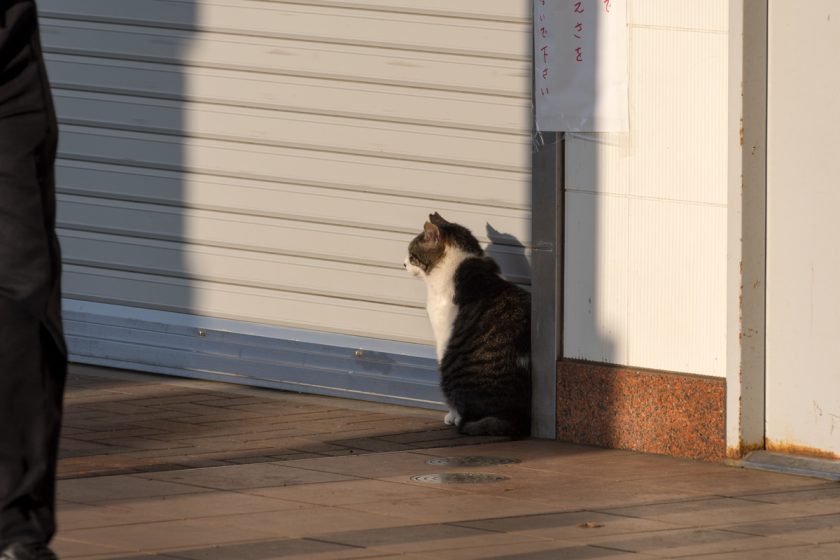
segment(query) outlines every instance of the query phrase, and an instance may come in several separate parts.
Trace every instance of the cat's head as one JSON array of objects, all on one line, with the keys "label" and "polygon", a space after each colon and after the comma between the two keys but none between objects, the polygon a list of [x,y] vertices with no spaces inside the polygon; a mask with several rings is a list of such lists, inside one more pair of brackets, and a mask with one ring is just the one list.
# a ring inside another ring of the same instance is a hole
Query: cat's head
[{"label": "cat's head", "polygon": [[417,235],[409,244],[408,256],[403,263],[409,273],[417,277],[424,277],[430,274],[444,263],[452,259],[461,260],[466,257],[473,256],[482,256],[483,252],[478,241],[467,228],[447,221],[435,212],[424,225],[423,232]]}]

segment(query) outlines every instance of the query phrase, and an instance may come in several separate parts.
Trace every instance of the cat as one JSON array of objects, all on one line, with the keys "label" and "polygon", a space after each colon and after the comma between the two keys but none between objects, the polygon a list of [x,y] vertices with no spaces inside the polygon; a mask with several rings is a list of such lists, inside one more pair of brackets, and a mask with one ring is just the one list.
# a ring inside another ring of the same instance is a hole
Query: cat
[{"label": "cat", "polygon": [[444,420],[445,424],[454,424],[460,433],[468,435],[501,435],[519,438],[529,436],[531,417],[530,325],[530,293],[501,278],[499,265],[483,251],[478,241],[467,228],[447,221],[436,212],[430,215],[421,233],[411,241],[404,266],[411,275],[423,279],[427,287],[427,312],[433,329],[439,366],[441,387],[450,409]]}]

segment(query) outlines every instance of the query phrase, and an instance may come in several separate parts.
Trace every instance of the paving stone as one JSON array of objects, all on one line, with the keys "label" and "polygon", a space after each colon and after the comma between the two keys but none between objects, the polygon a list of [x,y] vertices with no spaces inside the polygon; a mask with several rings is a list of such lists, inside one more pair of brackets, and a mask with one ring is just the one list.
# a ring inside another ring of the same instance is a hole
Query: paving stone
[{"label": "paving stone", "polygon": [[698,556],[685,556],[683,560],[810,560],[837,560],[840,556],[840,544],[828,544],[826,545],[799,545],[753,551],[740,551]]},{"label": "paving stone", "polygon": [[754,493],[739,496],[745,499],[759,502],[782,505],[788,508],[794,508],[805,507],[811,515],[818,514],[840,513],[840,482],[827,482],[803,488],[787,491],[764,493]]},{"label": "paving stone", "polygon": [[293,486],[262,488],[242,491],[252,495],[268,497],[282,500],[328,506],[349,506],[353,504],[364,504],[374,502],[402,502],[413,499],[438,497],[446,493],[436,488],[425,488],[390,482],[366,479],[358,479],[349,481],[320,483],[316,492],[309,486]]},{"label": "paving stone", "polygon": [[611,514],[663,521],[684,526],[723,526],[745,522],[789,518],[796,510],[787,505],[772,504],[743,499],[722,497],[692,500],[660,504],[611,509],[605,512]]},{"label": "paving stone", "polygon": [[323,535],[352,533],[358,531],[368,531],[406,526],[412,524],[402,519],[350,510],[338,507],[322,506],[316,506],[296,510],[234,515],[228,515],[215,521],[233,529],[238,527],[261,531],[275,537],[311,538],[335,542],[324,538]]},{"label": "paving stone", "polygon": [[545,541],[541,542],[524,542],[509,544],[440,550],[429,555],[420,555],[416,553],[408,553],[400,557],[406,560],[436,559],[445,558],[449,560],[595,560],[599,559],[620,560],[649,560],[657,557],[642,554],[626,552],[576,544],[559,541]]},{"label": "paving stone", "polygon": [[597,547],[669,558],[740,550],[750,552],[795,545],[796,541],[791,541],[771,536],[761,536],[704,528],[690,528],[636,533],[628,535],[605,537],[595,536],[585,540],[588,545]]},{"label": "paving stone", "polygon": [[[453,497],[452,491],[439,491],[436,496],[411,497],[411,493],[405,491],[405,496],[386,499],[371,500],[345,506],[349,509],[403,518],[418,522],[455,524],[466,527],[490,531],[478,520],[491,519],[501,516],[528,515],[553,510],[553,505],[511,499],[497,495],[486,495]],[[531,537],[532,533],[516,532]],[[506,533],[513,533],[516,531],[502,531]]]},{"label": "paving stone", "polygon": [[257,464],[235,465],[173,471],[140,475],[151,481],[163,481],[216,490],[236,490],[269,487],[279,487],[303,484],[312,484],[345,480],[351,480],[355,477],[342,474],[328,473],[292,467],[285,464],[263,463]]},{"label": "paving stone", "polygon": [[296,467],[331,473],[349,475],[361,478],[372,478],[401,477],[397,482],[407,481],[407,477],[411,475],[422,474],[428,470],[425,461],[430,457],[410,451],[408,452],[380,453],[335,457],[327,457],[297,461],[292,462]]},{"label": "paving stone", "polygon": [[782,536],[787,539],[803,542],[819,544],[830,543],[840,543],[840,514],[816,515],[803,514],[797,517],[790,517],[786,519],[779,519],[755,523],[737,524],[731,527],[732,531],[764,536],[777,535]]},{"label": "paving stone", "polygon": [[121,475],[101,477],[72,479],[59,481],[57,487],[57,498],[77,503],[92,504],[108,501],[150,497],[161,497],[179,494],[206,492],[207,489],[170,482],[138,477],[133,475]]},{"label": "paving stone", "polygon": [[369,557],[369,552],[357,547],[347,546],[339,544],[308,539],[274,539],[254,542],[225,544],[216,546],[190,549],[182,549],[175,552],[178,558],[188,560],[262,560],[286,558],[305,558],[309,560],[318,560],[318,558],[328,558],[336,560]]},{"label": "paving stone", "polygon": [[[731,468],[720,465],[546,441],[464,437],[441,423],[441,412],[72,365],[68,386],[58,494],[60,530],[54,544],[64,559],[225,558],[388,559],[552,559],[701,557],[711,559],[763,560],[840,558],[840,484],[793,476]],[[411,476],[459,471],[503,474],[508,480],[490,484],[430,485],[412,481]],[[516,458],[520,463],[466,468],[426,464],[430,458],[486,456]]]},{"label": "paving stone", "polygon": [[461,525],[493,531],[521,533],[537,537],[575,541],[576,540],[587,540],[596,537],[673,529],[673,525],[664,522],[584,510],[568,512],[519,515],[459,523]]},{"label": "paving stone", "polygon": [[177,520],[84,529],[69,530],[62,533],[65,539],[86,542],[99,546],[109,546],[133,551],[135,554],[141,552],[163,552],[180,548],[206,546],[210,540],[214,545],[266,539],[272,537],[261,531],[240,526],[234,527],[221,523],[205,520]]},{"label": "paving stone", "polygon": [[519,542],[529,542],[534,540],[520,535],[493,533],[460,526],[433,523],[427,524],[348,531],[335,533],[326,533],[319,535],[317,539],[358,547],[373,548],[396,552],[426,552],[483,545],[504,544]]}]

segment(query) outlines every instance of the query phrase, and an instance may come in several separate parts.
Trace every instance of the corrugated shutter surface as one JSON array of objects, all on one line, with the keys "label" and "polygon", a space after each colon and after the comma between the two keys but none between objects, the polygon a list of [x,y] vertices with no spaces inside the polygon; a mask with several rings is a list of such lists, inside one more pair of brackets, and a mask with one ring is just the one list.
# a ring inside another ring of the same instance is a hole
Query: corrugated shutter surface
[{"label": "corrugated shutter surface", "polygon": [[510,277],[527,285],[530,229],[530,2],[521,0],[406,1],[188,1],[40,0],[42,35],[62,131],[58,166],[60,234],[65,258],[65,297],[289,327],[419,343],[431,343],[422,283],[407,277],[402,267],[406,246],[431,210],[469,226],[491,248]]}]

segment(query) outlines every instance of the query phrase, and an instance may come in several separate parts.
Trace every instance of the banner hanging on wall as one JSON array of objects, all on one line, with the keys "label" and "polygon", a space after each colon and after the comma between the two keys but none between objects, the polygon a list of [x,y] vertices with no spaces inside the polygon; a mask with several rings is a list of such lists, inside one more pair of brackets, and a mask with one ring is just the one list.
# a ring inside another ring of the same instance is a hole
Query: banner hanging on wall
[{"label": "banner hanging on wall", "polygon": [[628,41],[626,0],[534,0],[534,41],[536,125],[540,131],[589,132],[624,132],[628,130]]}]

